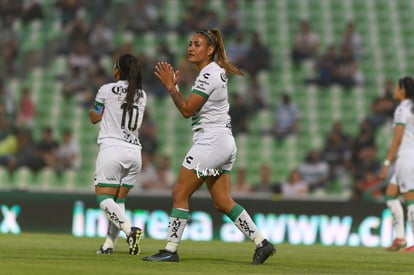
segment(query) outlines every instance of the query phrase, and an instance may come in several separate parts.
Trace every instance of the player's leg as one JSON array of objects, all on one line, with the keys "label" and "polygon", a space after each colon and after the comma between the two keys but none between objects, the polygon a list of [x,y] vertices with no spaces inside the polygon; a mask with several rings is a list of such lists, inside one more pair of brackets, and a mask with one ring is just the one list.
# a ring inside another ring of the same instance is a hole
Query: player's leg
[{"label": "player's leg", "polygon": [[102,186],[95,186],[95,191],[97,199],[99,206],[105,213],[110,222],[114,224],[117,228],[121,230],[128,236],[131,231],[131,224],[125,215],[124,209],[119,205],[115,201],[115,195],[118,187]]},{"label": "player's leg", "polygon": [[[414,189],[413,189],[406,192],[404,194],[404,199],[407,209],[407,219],[410,226],[413,234],[414,234]],[[414,252],[414,245],[413,245],[404,250],[407,252]]]},{"label": "player's leg", "polygon": [[388,251],[397,251],[406,246],[405,231],[404,214],[402,205],[399,199],[400,191],[396,181],[396,177],[393,175],[387,187],[386,192],[386,206],[390,209],[392,216],[395,233],[395,237],[391,245],[385,249]]},{"label": "player's leg", "polygon": [[182,166],[173,190],[173,207],[170,214],[167,237],[167,243],[164,249],[161,250],[157,253],[151,256],[144,257],[143,260],[148,261],[163,261],[178,262],[179,258],[177,252],[181,238],[189,217],[189,200],[191,196],[198,188],[203,183],[204,179],[197,176],[197,174],[193,171]]},{"label": "player's leg", "polygon": [[125,173],[124,169],[121,164],[126,153],[118,147],[110,147],[99,151],[96,164],[96,172],[94,186],[95,184],[95,192],[97,200],[99,206],[105,213],[110,222],[116,227],[121,230],[128,236],[135,234],[136,228],[132,227],[131,223],[125,214],[125,210],[120,205],[115,202],[116,197],[121,197],[120,188],[121,177]]},{"label": "player's leg", "polygon": [[231,191],[230,174],[226,173],[223,173],[215,177],[209,177],[206,181],[207,186],[213,200],[214,206],[217,210],[226,214],[233,222],[240,231],[248,238],[255,243],[256,249],[253,258],[253,264],[262,264],[269,256],[273,255],[276,251],[275,247],[266,239],[265,239],[248,213],[243,207],[235,202],[231,196]]},{"label": "player's leg", "polygon": [[[400,192],[403,194],[403,198],[407,209],[407,219],[411,227],[412,232],[414,232],[414,175],[412,172],[414,169],[414,161],[410,153],[403,152],[399,156],[396,162],[395,169],[395,174]],[[410,246],[404,251],[410,252],[414,252],[414,246]]]},{"label": "player's leg", "polygon": [[[107,235],[106,239],[103,245],[101,245],[99,249],[95,252],[98,254],[112,254],[116,244],[120,231],[120,229],[115,226],[112,222],[108,223]],[[115,196],[115,201],[119,204],[117,201],[117,196],[119,192],[119,187]]]}]

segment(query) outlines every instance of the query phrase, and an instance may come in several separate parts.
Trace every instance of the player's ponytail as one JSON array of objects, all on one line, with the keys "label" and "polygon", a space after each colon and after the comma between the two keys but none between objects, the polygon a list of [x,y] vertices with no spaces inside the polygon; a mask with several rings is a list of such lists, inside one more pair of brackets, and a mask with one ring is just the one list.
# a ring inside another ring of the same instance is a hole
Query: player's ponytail
[{"label": "player's ponytail", "polygon": [[225,49],[223,40],[222,35],[219,29],[217,28],[212,28],[214,29],[198,31],[198,33],[202,34],[208,38],[209,44],[213,46],[214,47],[214,51],[212,55],[212,56],[213,61],[216,55],[217,64],[223,68],[226,72],[228,74],[244,75],[245,74],[232,64],[230,62],[228,59]]},{"label": "player's ponytail", "polygon": [[125,54],[120,57],[117,62],[117,66],[120,74],[120,80],[128,80],[128,85],[126,97],[125,99],[126,103],[126,110],[131,111],[134,101],[136,94],[140,97],[142,96],[142,78],[141,67],[139,62],[137,58],[130,54]]}]

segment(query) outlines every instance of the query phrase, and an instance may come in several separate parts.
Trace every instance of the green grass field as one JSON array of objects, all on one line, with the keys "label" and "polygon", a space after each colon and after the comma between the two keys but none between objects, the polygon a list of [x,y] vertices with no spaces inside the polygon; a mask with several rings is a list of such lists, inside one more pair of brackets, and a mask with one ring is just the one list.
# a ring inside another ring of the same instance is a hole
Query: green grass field
[{"label": "green grass field", "polygon": [[24,233],[20,235],[0,235],[0,274],[74,274],[78,275],[83,274],[178,274],[378,274],[413,274],[413,254],[399,252],[395,253],[385,252],[383,248],[346,247],[304,246],[282,244],[277,246],[277,253],[261,266],[255,266],[250,264],[254,248],[252,243],[227,243],[219,241],[205,242],[182,241],[179,254],[181,259],[180,263],[159,263],[142,261],[142,257],[154,253],[164,246],[165,242],[148,239],[141,240],[142,253],[138,257],[127,254],[128,247],[123,238],[119,240],[116,251],[111,255],[98,255],[94,253],[104,239],[94,238],[80,238],[62,234],[40,234]]}]

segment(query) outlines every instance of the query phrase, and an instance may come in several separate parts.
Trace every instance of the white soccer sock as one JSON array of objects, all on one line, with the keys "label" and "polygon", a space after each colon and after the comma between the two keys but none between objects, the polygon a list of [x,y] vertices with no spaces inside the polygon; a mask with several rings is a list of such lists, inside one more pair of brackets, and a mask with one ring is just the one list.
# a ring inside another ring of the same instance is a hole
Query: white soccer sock
[{"label": "white soccer sock", "polygon": [[404,212],[400,201],[398,198],[396,199],[387,200],[386,203],[391,212],[392,216],[393,224],[395,230],[396,236],[396,238],[405,239],[405,233],[404,216]]},{"label": "white soccer sock", "polygon": [[189,211],[186,209],[179,209],[173,208],[169,219],[167,242],[165,249],[173,252],[177,251],[178,247],[180,241],[189,217]]},{"label": "white soccer sock", "polygon": [[126,218],[125,211],[122,207],[117,204],[113,199],[109,198],[107,198],[100,202],[99,206],[105,213],[108,218],[116,227],[124,232],[127,236],[130,234],[131,230],[131,225],[130,221]]},{"label": "white soccer sock", "polygon": [[[115,226],[111,221],[108,225],[108,228],[107,237],[103,245],[103,248],[104,250],[108,248],[114,248],[116,244],[118,237],[119,237],[120,229]],[[123,203],[117,203],[123,210],[125,213],[125,204]]]},{"label": "white soccer sock", "polygon": [[263,236],[260,231],[258,231],[256,226],[250,216],[247,212],[241,205],[237,204],[233,207],[233,208],[227,215],[234,223],[239,230],[247,237],[255,243],[257,247],[261,246],[262,242],[265,238]]},{"label": "white soccer sock", "polygon": [[407,218],[410,225],[411,229],[414,235],[414,204],[412,203],[407,206]]}]

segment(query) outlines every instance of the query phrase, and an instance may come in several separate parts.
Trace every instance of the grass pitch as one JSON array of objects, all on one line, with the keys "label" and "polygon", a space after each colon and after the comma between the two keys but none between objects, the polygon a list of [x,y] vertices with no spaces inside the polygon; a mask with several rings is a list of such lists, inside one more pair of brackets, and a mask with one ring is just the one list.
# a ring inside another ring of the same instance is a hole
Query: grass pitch
[{"label": "grass pitch", "polygon": [[0,274],[43,274],[141,274],[145,275],[156,274],[168,275],[173,274],[377,274],[414,274],[412,265],[414,254],[399,252],[387,252],[382,248],[348,247],[305,246],[282,244],[277,246],[277,253],[261,266],[250,265],[254,249],[253,244],[249,242],[237,243],[227,243],[219,241],[201,242],[183,241],[180,246],[180,263],[159,263],[142,261],[142,257],[156,252],[165,245],[165,241],[158,241],[144,238],[141,242],[142,251],[140,255],[134,256],[127,254],[128,248],[124,239],[120,239],[113,255],[98,255],[94,253],[104,239],[100,238],[80,238],[62,234],[42,234],[24,233],[19,235],[0,235]]}]

